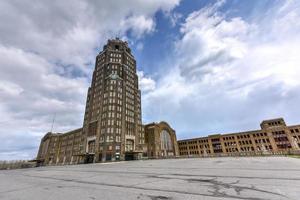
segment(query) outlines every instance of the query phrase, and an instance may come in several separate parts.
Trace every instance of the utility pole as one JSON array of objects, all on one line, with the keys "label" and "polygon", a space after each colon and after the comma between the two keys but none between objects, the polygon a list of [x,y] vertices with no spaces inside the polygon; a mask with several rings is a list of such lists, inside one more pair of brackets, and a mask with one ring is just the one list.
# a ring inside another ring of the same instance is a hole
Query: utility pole
[{"label": "utility pole", "polygon": [[51,131],[50,132],[52,133],[54,125],[56,114],[55,112],[53,118],[52,122]]}]

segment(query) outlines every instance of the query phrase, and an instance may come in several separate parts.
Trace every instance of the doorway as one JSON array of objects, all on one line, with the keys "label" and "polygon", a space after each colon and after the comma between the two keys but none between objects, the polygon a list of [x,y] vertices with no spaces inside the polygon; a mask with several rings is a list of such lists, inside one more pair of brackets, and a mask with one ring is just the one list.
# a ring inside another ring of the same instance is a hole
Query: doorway
[{"label": "doorway", "polygon": [[134,154],[132,152],[129,152],[125,153],[125,159],[126,161],[133,160],[134,160]]},{"label": "doorway", "polygon": [[88,154],[85,156],[85,160],[84,163],[87,164],[95,162],[94,161],[94,154]]}]

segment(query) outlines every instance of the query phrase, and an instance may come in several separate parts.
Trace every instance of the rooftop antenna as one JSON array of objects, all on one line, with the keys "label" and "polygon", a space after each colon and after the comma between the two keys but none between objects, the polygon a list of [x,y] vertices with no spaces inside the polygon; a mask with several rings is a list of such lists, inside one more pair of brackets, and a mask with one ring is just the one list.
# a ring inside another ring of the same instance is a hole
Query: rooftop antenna
[{"label": "rooftop antenna", "polygon": [[52,133],[54,125],[56,114],[56,113],[55,111],[53,118],[51,127],[51,131],[50,132]]}]

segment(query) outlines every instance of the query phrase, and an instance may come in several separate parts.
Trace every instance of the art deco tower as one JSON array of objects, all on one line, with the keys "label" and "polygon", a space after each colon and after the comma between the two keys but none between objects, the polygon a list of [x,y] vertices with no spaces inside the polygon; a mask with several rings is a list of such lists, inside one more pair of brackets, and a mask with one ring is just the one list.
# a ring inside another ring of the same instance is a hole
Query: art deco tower
[{"label": "art deco tower", "polygon": [[144,136],[142,131],[141,116],[141,96],[138,84],[138,77],[136,71],[136,62],[127,43],[117,38],[112,40],[108,40],[108,43],[103,47],[103,51],[97,55],[91,85],[88,90],[85,113],[84,117],[83,132],[86,138],[85,149],[90,158],[94,162],[131,159],[141,153],[142,147],[144,143]]}]

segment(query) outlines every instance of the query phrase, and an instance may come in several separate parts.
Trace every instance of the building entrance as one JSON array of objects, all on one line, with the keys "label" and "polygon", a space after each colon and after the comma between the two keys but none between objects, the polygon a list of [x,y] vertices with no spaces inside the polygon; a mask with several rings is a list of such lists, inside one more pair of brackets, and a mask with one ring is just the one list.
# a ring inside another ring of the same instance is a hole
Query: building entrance
[{"label": "building entrance", "polygon": [[131,160],[135,160],[134,157],[134,153],[130,152],[126,152],[128,153],[125,153],[125,160],[127,161]]},{"label": "building entrance", "polygon": [[88,154],[84,156],[86,157],[85,158],[84,163],[86,164],[95,162],[94,161],[94,154]]}]

